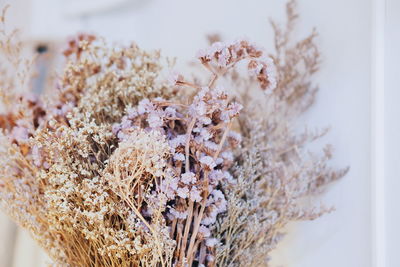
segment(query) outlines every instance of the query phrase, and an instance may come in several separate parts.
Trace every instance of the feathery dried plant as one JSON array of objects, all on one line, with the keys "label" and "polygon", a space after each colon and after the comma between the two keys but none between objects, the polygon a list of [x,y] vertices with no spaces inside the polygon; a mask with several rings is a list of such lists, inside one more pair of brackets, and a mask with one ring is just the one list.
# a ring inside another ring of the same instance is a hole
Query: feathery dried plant
[{"label": "feathery dried plant", "polygon": [[[305,152],[307,143],[322,136],[325,132],[297,134],[292,122],[313,103],[317,91],[311,77],[319,68],[319,53],[315,42],[316,32],[298,42],[291,42],[291,36],[296,22],[295,1],[287,4],[288,23],[283,29],[273,22],[276,54],[270,55],[244,39],[229,43],[214,42],[210,48],[198,52],[199,62],[211,73],[208,79],[195,74],[192,80],[174,73],[167,82],[163,73],[166,65],[158,52],[145,52],[134,44],[127,46],[110,46],[99,37],[81,34],[69,42],[65,51],[66,63],[55,88],[49,88],[44,96],[33,96],[21,91],[30,75],[29,62],[22,60],[21,43],[4,28],[4,12],[1,18],[1,95],[4,109],[0,115],[1,141],[0,199],[3,208],[23,227],[28,229],[58,266],[267,266],[270,253],[282,236],[282,227],[290,221],[315,219],[330,209],[305,206],[302,201],[320,192],[325,185],[343,176],[347,170],[335,170],[326,165],[332,154],[328,146],[321,155],[310,156]],[[247,75],[235,67],[246,63]]]}]

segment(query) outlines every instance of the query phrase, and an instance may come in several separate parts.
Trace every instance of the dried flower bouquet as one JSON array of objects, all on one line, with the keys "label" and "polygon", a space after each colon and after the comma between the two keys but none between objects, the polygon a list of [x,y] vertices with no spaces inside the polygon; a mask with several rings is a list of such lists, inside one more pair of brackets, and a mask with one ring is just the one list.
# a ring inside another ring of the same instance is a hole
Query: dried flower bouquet
[{"label": "dried flower bouquet", "polygon": [[191,79],[175,73],[166,79],[165,71],[169,68],[158,52],[146,52],[134,44],[127,46],[109,46],[99,37],[83,34],[70,41],[64,53],[66,60],[63,71],[57,80],[55,88],[49,88],[40,97],[20,89],[29,88],[30,63],[22,59],[21,44],[4,28],[4,13],[1,19],[1,97],[3,109],[0,115],[1,139],[0,199],[2,206],[22,227],[27,228],[58,266],[267,266],[270,252],[282,237],[282,227],[291,221],[313,219],[330,210],[322,207],[308,207],[303,200],[320,192],[325,185],[343,176],[347,170],[335,170],[326,165],[331,156],[329,146],[319,155],[310,155],[305,148],[306,144],[321,136],[324,132],[298,134],[292,122],[313,103],[317,89],[310,80],[319,67],[319,54],[315,41],[315,32],[303,40],[292,42],[291,36],[297,17],[292,0],[287,6],[288,23],[284,29],[272,22],[275,35],[275,53],[271,55],[244,39],[228,43],[216,42],[198,53],[198,62],[210,73],[206,78],[195,71]]}]

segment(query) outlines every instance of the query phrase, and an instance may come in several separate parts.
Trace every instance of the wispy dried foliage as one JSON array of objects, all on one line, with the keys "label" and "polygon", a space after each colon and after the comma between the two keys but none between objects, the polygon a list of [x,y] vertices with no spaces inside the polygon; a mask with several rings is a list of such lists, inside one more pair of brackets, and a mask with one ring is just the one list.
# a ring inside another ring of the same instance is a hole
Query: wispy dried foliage
[{"label": "wispy dried foliage", "polygon": [[[312,132],[308,131],[299,134],[294,122],[314,102],[317,88],[312,82],[313,74],[319,69],[320,55],[315,41],[316,33],[314,30],[306,39],[294,42],[292,37],[298,16],[295,11],[295,0],[286,5],[287,23],[283,28],[271,21],[275,34],[275,53],[271,55],[277,68],[277,87],[272,95],[254,97],[248,93],[254,85],[250,82],[244,83],[241,100],[245,107],[256,106],[257,108],[245,110],[239,118],[243,140],[241,149],[237,151],[236,164],[233,168],[234,176],[237,180],[237,185],[225,188],[229,206],[226,216],[220,218],[217,229],[221,243],[217,253],[218,266],[267,266],[270,252],[283,236],[283,227],[290,221],[315,219],[333,209],[322,206],[310,206],[310,199],[317,194],[322,192],[326,185],[344,176],[349,168],[335,170],[326,163],[332,157],[331,146],[327,145],[320,154],[313,154],[307,150],[307,145],[326,134],[326,130]],[[235,75],[230,80],[244,79]]]},{"label": "wispy dried foliage", "polygon": [[[215,42],[209,48],[198,52],[198,60],[210,74],[207,80],[194,73],[192,80],[174,72],[168,83],[163,75],[166,68],[158,52],[146,52],[135,46],[110,46],[99,37],[82,34],[70,40],[64,54],[67,61],[54,89],[49,87],[41,98],[17,93],[29,74],[3,66],[1,89],[4,111],[0,114],[1,140],[0,200],[3,207],[21,226],[26,227],[58,266],[267,266],[270,252],[283,236],[282,229],[289,221],[315,219],[331,209],[305,205],[312,196],[321,191],[325,185],[343,176],[347,170],[335,170],[326,165],[332,154],[328,145],[320,156],[309,154],[306,149],[308,143],[322,136],[324,132],[298,134],[293,121],[314,102],[316,89],[311,80],[319,65],[319,53],[314,41],[316,33],[294,44],[291,37],[297,17],[293,0],[287,6],[288,23],[283,29],[274,23],[276,53],[270,56],[249,41],[241,40],[229,43]],[[1,53],[7,63],[24,68],[30,65],[21,60],[20,43],[14,46],[15,36],[2,30]],[[234,68],[245,62],[246,74]]]}]

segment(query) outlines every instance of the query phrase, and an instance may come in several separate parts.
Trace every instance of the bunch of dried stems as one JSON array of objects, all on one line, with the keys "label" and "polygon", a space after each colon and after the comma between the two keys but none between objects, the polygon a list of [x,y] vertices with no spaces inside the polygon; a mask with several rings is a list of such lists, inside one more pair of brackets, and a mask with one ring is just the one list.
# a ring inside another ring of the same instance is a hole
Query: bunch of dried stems
[{"label": "bunch of dried stems", "polygon": [[287,24],[283,28],[272,22],[275,35],[275,53],[270,55],[246,39],[225,43],[217,41],[198,53],[198,62],[210,72],[208,77],[194,73],[191,79],[174,72],[167,79],[168,62],[157,52],[146,52],[134,44],[127,46],[111,46],[99,37],[82,34],[70,40],[64,52],[65,65],[54,86],[39,96],[29,93],[32,61],[23,60],[23,45],[14,33],[7,32],[4,23],[5,11],[0,20],[0,94],[2,105],[0,116],[1,139],[0,154],[0,199],[2,206],[22,227],[27,228],[58,266],[267,266],[270,252],[282,237],[282,229],[289,221],[314,219],[331,209],[304,205],[304,200],[320,193],[325,185],[343,176],[347,170],[334,170],[326,164],[331,157],[330,146],[326,147],[321,155],[309,155],[306,144],[322,136],[326,131],[299,134],[293,123],[313,103],[317,89],[312,82],[313,74],[319,69],[320,57],[315,41],[315,30],[304,40],[293,42],[291,38],[296,22],[295,1],[287,3]]}]

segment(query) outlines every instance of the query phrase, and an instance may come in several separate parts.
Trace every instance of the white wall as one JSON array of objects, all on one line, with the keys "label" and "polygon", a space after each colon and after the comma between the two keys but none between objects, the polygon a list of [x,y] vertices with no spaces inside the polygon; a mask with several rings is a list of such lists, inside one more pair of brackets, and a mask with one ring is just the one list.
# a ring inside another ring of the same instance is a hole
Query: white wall
[{"label": "white wall", "polygon": [[399,228],[400,222],[400,210],[399,206],[400,200],[399,192],[400,184],[400,140],[399,136],[400,130],[400,107],[399,103],[400,95],[400,70],[399,66],[400,58],[400,19],[399,15],[400,7],[400,1],[392,0],[387,0],[386,3],[385,59],[385,75],[384,79],[385,85],[385,130],[384,134],[385,140],[385,199],[386,247],[386,258],[387,266],[400,266],[400,258],[398,241],[400,238],[400,232]]}]

